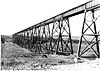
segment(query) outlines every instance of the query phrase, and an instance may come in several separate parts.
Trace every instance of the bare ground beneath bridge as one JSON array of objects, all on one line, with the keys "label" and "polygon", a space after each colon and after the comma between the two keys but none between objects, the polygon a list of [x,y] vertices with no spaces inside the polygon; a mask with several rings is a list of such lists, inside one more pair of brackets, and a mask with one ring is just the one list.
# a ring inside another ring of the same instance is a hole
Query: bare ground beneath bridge
[{"label": "bare ground beneath bridge", "polygon": [[[75,63],[75,59],[76,57],[75,53],[74,55],[65,56],[61,55],[47,55],[47,58],[42,56],[43,55],[37,55],[31,52],[26,49],[22,48],[15,44],[11,43],[4,43],[6,44],[1,44],[1,69],[4,70],[28,70],[26,69],[30,70],[34,70],[34,71],[36,70],[43,71],[45,70],[50,71],[54,70],[55,71],[55,70],[60,71],[76,71],[74,70],[79,71],[79,70],[82,71],[86,71],[86,67],[88,70],[89,68],[93,70],[97,69],[95,70],[98,71],[96,70],[100,69],[100,59],[96,60],[82,59],[79,63]],[[85,70],[80,70],[83,69]],[[75,44],[74,46],[76,46]]]}]

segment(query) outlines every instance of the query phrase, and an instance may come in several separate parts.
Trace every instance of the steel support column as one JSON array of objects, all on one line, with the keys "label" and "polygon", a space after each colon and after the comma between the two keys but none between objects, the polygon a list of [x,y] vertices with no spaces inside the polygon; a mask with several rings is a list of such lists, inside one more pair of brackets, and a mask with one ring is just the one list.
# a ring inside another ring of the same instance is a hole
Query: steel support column
[{"label": "steel support column", "polygon": [[[99,49],[99,42],[100,40],[98,40],[98,36],[100,36],[100,34],[97,33],[96,24],[96,20],[99,18],[97,17],[96,19],[94,14],[95,14],[94,10],[91,10],[89,14],[88,13],[86,9],[84,11],[85,15],[84,16],[84,20],[82,30],[82,34],[80,40],[79,46],[78,57],[87,57],[84,55],[87,51],[88,53],[92,51],[89,51],[90,49],[94,52],[95,56],[99,58],[100,57],[99,54],[100,56]],[[91,41],[86,38],[87,37],[91,37],[92,38]],[[90,17],[91,21],[87,20],[88,18],[89,15],[91,18]],[[83,45],[82,47],[84,40],[86,45],[84,47]],[[87,31],[91,30],[90,31],[90,32]],[[89,22],[90,22],[90,23],[89,24]],[[87,28],[86,29],[86,27],[87,27]]]},{"label": "steel support column", "polygon": [[53,52],[54,51],[57,53],[61,52],[62,53],[68,53],[73,54],[73,51],[72,42],[70,29],[69,20],[68,18],[64,19],[63,20],[63,16],[59,21],[54,21],[52,31],[52,36],[50,44]]}]

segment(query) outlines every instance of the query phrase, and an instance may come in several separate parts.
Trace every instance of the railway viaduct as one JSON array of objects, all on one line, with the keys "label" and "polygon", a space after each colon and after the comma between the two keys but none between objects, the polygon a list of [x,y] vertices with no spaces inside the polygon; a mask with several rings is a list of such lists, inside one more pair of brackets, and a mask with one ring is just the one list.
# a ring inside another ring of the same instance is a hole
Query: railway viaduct
[{"label": "railway viaduct", "polygon": [[[83,13],[84,15],[83,26],[81,30],[82,30],[81,35],[79,42],[78,51],[78,57],[81,57],[87,52],[91,49],[95,55],[95,56],[99,58],[100,56],[99,45],[100,45],[99,41],[100,41],[99,37],[100,35],[98,31],[97,30],[96,26],[96,22],[100,16],[100,12],[99,14],[96,18],[95,16],[95,12],[99,10],[100,10],[100,4],[99,0],[98,2],[93,1],[89,1],[76,7],[64,12],[53,17],[43,21],[30,27],[20,31],[14,34],[13,35],[13,42],[24,48],[26,48],[33,51],[33,52],[38,53],[54,53],[52,52],[59,53],[67,53],[74,54],[73,46],[71,33],[70,24],[69,18],[73,16],[75,16]],[[86,37],[92,37],[92,40],[89,40],[89,41],[84,37],[88,36]],[[87,42],[86,43],[84,47],[82,45],[83,41]],[[90,17],[91,15],[91,21],[87,20],[89,15]],[[92,32],[90,33],[86,32],[89,30]]]}]

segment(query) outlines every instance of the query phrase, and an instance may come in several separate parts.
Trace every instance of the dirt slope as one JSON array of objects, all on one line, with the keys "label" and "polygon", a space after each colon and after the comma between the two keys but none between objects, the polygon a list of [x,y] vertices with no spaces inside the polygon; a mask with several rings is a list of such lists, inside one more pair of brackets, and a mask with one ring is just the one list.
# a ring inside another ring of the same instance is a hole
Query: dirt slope
[{"label": "dirt slope", "polygon": [[96,60],[92,60],[92,61],[88,60],[82,61],[85,63],[74,63],[76,62],[74,60],[76,56],[74,55],[67,56],[57,55],[47,55],[47,58],[43,57],[41,56],[43,55],[38,55],[34,54],[26,49],[24,48],[22,48],[15,44],[11,43],[7,43],[5,44],[1,44],[1,69],[4,70],[25,70],[29,69],[27,70],[40,71],[46,71],[44,70],[49,71],[99,71],[100,69],[100,59]]}]

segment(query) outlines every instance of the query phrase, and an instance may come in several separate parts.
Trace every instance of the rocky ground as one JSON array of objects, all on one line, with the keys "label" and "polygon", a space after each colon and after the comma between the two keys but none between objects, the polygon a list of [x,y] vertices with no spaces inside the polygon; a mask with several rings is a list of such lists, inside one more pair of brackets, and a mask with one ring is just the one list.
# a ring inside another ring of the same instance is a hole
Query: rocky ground
[{"label": "rocky ground", "polygon": [[76,56],[76,55],[65,56],[61,55],[47,55],[47,59],[46,57],[43,57],[43,55],[37,55],[31,52],[24,48],[22,48],[15,44],[11,43],[4,43],[6,44],[1,44],[1,70],[26,70],[41,71],[99,71],[100,69],[100,59],[92,60],[85,59],[81,59],[81,60],[76,62],[75,60]]}]

